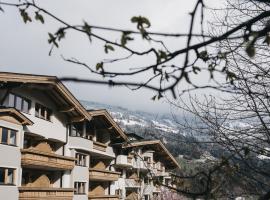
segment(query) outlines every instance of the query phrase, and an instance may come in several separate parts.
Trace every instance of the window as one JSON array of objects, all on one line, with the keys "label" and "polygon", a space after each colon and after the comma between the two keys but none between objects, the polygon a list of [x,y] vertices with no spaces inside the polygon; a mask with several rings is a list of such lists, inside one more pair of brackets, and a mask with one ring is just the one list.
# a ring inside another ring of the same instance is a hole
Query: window
[{"label": "window", "polygon": [[17,95],[10,93],[7,97],[7,98],[4,102],[4,106],[11,107],[13,107],[20,111],[27,113],[29,113],[31,103],[30,100],[27,99],[18,95]]},{"label": "window", "polygon": [[10,168],[6,168],[0,167],[0,185],[14,185],[15,180],[14,176],[15,178],[15,169]]},{"label": "window", "polygon": [[115,194],[121,197],[123,196],[123,191],[120,189],[116,189],[115,192]]},{"label": "window", "polygon": [[44,106],[37,103],[36,102],[35,109],[35,116],[42,119],[49,121],[51,121],[51,119],[52,111],[48,108]]},{"label": "window", "polygon": [[144,199],[146,200],[150,200],[150,195],[144,195]]},{"label": "window", "polygon": [[94,139],[93,138],[93,136],[89,133],[86,132],[84,135],[83,128],[83,124],[81,123],[71,123],[73,124],[69,124],[69,135],[73,137],[80,137],[90,140]]},{"label": "window", "polygon": [[151,158],[149,157],[144,157],[144,161],[147,165],[147,167],[151,167]]},{"label": "window", "polygon": [[150,162],[150,157],[144,157],[144,161],[149,162]]},{"label": "window", "polygon": [[70,136],[77,137],[83,137],[83,133],[82,128],[78,125],[80,124],[71,124],[69,125],[70,131]]},{"label": "window", "polygon": [[15,107],[16,102],[15,99],[15,95],[11,94],[9,94],[8,103],[9,106],[14,107]]},{"label": "window", "polygon": [[18,110],[22,110],[22,104],[23,106],[22,98],[18,96],[16,97],[15,108]]},{"label": "window", "polygon": [[85,189],[85,187],[86,183],[84,182],[74,182],[74,190],[75,188],[74,194],[86,194]]},{"label": "window", "polygon": [[0,168],[0,184],[4,184],[5,182],[5,169],[4,168]]},{"label": "window", "polygon": [[2,128],[2,132],[1,143],[6,144],[8,143],[8,129],[4,128]]},{"label": "window", "polygon": [[10,140],[9,141],[11,145],[16,145],[16,135],[17,135],[16,131],[12,130],[10,130]]},{"label": "window", "polygon": [[23,101],[22,108],[22,112],[29,113],[30,105],[30,101],[28,101],[24,99]]},{"label": "window", "polygon": [[169,179],[166,178],[165,181],[165,185],[169,185]]},{"label": "window", "polygon": [[150,181],[148,177],[144,177],[144,183],[148,185],[150,184]]},{"label": "window", "polygon": [[79,166],[86,166],[86,155],[78,153],[76,153],[75,157],[76,159],[75,164]]},{"label": "window", "polygon": [[14,180],[13,182],[14,178],[14,169],[7,169],[7,184],[13,184]]},{"label": "window", "polygon": [[11,145],[16,146],[17,144],[17,131],[3,127],[0,127],[0,143],[3,144]]}]

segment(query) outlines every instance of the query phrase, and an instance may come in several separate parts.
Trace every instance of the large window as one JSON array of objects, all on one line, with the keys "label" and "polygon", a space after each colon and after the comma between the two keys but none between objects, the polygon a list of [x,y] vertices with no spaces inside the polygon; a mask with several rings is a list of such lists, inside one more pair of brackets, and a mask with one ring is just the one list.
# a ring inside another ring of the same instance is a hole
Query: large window
[{"label": "large window", "polygon": [[74,182],[74,190],[75,188],[74,194],[86,194],[85,188],[86,184],[85,182]]},{"label": "large window", "polygon": [[0,185],[14,185],[15,183],[15,169],[10,168],[6,168],[0,167]]},{"label": "large window", "polygon": [[76,159],[75,164],[79,166],[84,166],[85,168],[86,164],[86,161],[87,155],[79,153],[76,153],[75,157]]},{"label": "large window", "polygon": [[69,129],[70,135],[70,136],[77,137],[83,137],[83,135],[82,126],[81,128],[79,124],[77,124],[73,123],[75,124],[70,124],[69,127],[70,131]]},{"label": "large window", "polygon": [[3,127],[0,127],[0,143],[3,144],[12,145],[16,146],[17,144],[17,131]]},{"label": "large window", "polygon": [[35,116],[43,119],[49,121],[51,121],[51,117],[52,113],[51,109],[48,108],[40,104],[36,103],[35,108]]},{"label": "large window", "polygon": [[93,130],[89,129],[89,127],[86,127],[86,130],[84,134],[83,127],[83,123],[73,123],[69,124],[68,129],[69,131],[69,135],[73,137],[79,137],[84,138],[89,140],[93,140],[93,136],[91,131]]},{"label": "large window", "polygon": [[31,101],[26,98],[25,98],[21,96],[10,93],[7,97],[5,101],[4,102],[4,106],[11,107],[13,107],[20,111],[21,111],[25,113],[29,113],[30,108],[31,104]]}]

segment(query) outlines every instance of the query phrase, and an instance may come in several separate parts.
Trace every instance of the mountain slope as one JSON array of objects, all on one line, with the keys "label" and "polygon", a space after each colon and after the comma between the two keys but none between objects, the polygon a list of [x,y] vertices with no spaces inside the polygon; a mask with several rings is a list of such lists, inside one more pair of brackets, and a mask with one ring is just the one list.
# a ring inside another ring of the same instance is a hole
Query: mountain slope
[{"label": "mountain slope", "polygon": [[160,139],[167,147],[172,153],[175,156],[182,154],[190,155],[192,152],[196,152],[196,154],[200,154],[199,147],[188,144],[187,141],[191,139],[184,134],[179,131],[176,123],[173,118],[170,114],[164,114],[158,115],[151,113],[140,111],[134,111],[118,106],[114,106],[106,104],[91,101],[87,101],[81,100],[81,103],[88,109],[107,109],[113,117],[116,122],[127,132],[135,133],[145,138],[150,139]]}]

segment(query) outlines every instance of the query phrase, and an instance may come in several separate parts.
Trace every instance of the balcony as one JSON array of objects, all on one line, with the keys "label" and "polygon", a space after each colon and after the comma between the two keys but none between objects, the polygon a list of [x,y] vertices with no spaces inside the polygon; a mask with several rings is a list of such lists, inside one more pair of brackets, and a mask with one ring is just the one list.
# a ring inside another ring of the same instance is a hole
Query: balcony
[{"label": "balcony", "polygon": [[135,160],[134,158],[133,163],[133,168],[143,170],[148,170],[146,166],[147,162],[146,164],[144,161],[139,158],[140,159]]},{"label": "balcony", "polygon": [[89,168],[89,178],[90,180],[103,181],[117,181],[120,176],[121,173],[119,172],[115,172],[107,170],[91,168]]},{"label": "balcony", "polygon": [[138,180],[132,179],[125,179],[125,187],[128,188],[140,188],[140,182]]},{"label": "balcony", "polygon": [[96,141],[93,141],[93,149],[101,151],[106,152],[107,145]]},{"label": "balcony", "polygon": [[74,163],[75,159],[70,157],[58,155],[53,153],[42,152],[34,149],[22,149],[21,152],[22,156],[21,161],[22,166],[26,166],[30,168],[44,168],[54,170],[68,170],[73,169],[75,164]]},{"label": "balcony", "polygon": [[132,158],[131,156],[123,155],[118,155],[116,158],[116,164],[114,164],[120,167],[132,167]]},{"label": "balcony", "polygon": [[151,185],[147,184],[146,183],[143,190],[145,194],[152,194],[154,189],[155,188]]},{"label": "balcony", "polygon": [[88,151],[92,149],[93,149],[93,141],[86,138],[74,136],[70,136],[69,139],[69,147],[73,148],[80,149]]},{"label": "balcony", "polygon": [[91,200],[119,200],[119,196],[117,195],[88,195],[88,199]]},{"label": "balcony", "polygon": [[19,187],[19,200],[50,200],[54,199],[61,200],[72,200],[73,198],[74,189],[70,188],[47,188],[29,187]]}]

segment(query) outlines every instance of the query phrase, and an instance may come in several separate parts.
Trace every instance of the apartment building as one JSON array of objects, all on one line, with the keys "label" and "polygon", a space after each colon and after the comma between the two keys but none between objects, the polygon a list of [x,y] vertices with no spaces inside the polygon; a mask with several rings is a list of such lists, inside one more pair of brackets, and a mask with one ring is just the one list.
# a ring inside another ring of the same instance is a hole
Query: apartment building
[{"label": "apartment building", "polygon": [[86,110],[64,85],[55,76],[44,76],[28,74],[21,74],[0,72],[0,199],[7,200],[87,200],[146,199],[153,199],[160,191],[154,180],[160,180],[165,184],[169,184],[170,178],[168,171],[178,167],[178,164],[160,141],[147,141],[135,135],[126,134],[117,124],[106,110]]},{"label": "apartment building", "polygon": [[169,172],[177,168],[181,168],[177,162],[162,143],[158,140],[146,140],[141,137],[134,134],[127,134],[128,138],[128,142],[125,142],[121,144],[114,144],[120,146],[120,153],[118,153],[116,161],[116,168],[120,170],[122,175],[116,183],[117,187],[117,193],[119,193],[120,199],[142,199],[146,200],[153,199],[159,199],[162,187],[166,185],[172,186],[170,173]]}]

